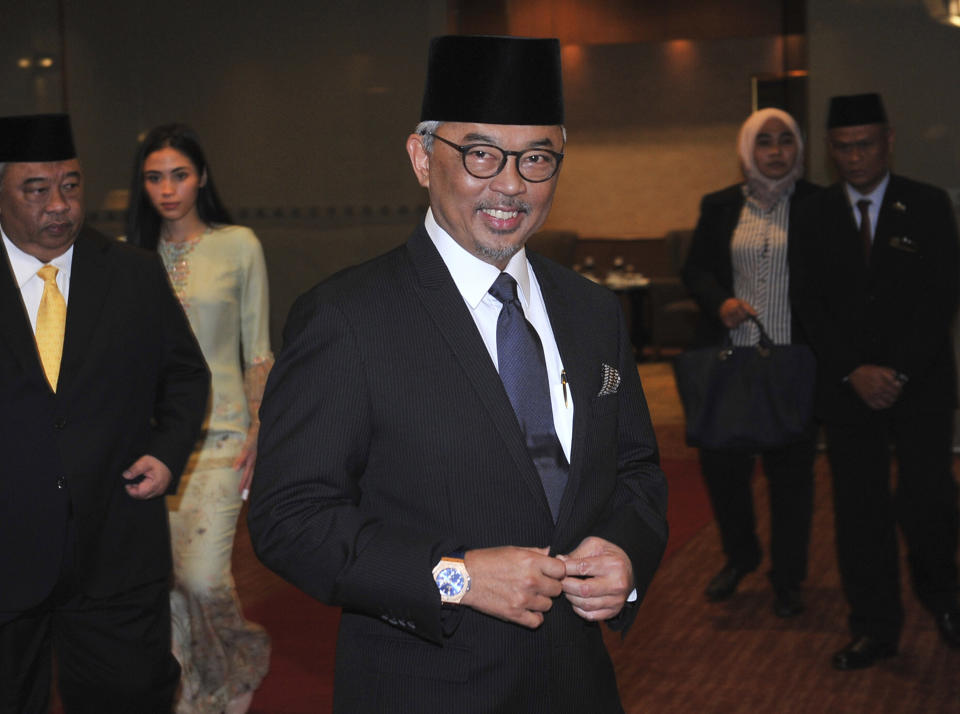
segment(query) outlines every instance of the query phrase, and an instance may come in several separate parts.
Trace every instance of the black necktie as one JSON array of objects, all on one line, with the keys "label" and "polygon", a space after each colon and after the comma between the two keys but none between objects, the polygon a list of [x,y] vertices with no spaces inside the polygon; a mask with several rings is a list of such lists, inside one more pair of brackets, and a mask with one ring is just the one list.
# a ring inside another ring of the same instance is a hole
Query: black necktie
[{"label": "black necktie", "polygon": [[497,350],[499,374],[525,436],[528,450],[539,474],[555,522],[567,480],[569,467],[554,427],[549,385],[542,344],[534,328],[526,319],[517,296],[517,283],[508,273],[501,273],[489,291],[502,305],[497,324]]},{"label": "black necktie", "polygon": [[861,216],[860,229],[860,233],[865,257],[869,262],[869,258],[872,246],[872,233],[869,212],[869,208],[871,201],[867,199],[862,199],[857,201],[857,206],[860,211]]}]

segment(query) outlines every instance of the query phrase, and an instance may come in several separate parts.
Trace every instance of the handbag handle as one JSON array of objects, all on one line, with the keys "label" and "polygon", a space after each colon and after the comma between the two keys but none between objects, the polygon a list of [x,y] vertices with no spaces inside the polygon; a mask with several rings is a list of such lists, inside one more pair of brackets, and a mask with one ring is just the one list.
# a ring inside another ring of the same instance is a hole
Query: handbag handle
[{"label": "handbag handle", "polygon": [[[747,319],[753,322],[759,330],[759,338],[756,347],[759,354],[763,357],[769,357],[771,353],[774,343],[766,331],[761,321],[755,315],[748,315]],[[732,355],[733,347],[731,336],[731,331],[728,331],[725,339],[723,348],[718,356],[722,361]]]},{"label": "handbag handle", "polygon": [[758,347],[762,347],[768,350],[772,348],[774,344],[772,340],[766,331],[761,321],[755,315],[747,315],[748,319],[754,323],[758,329],[760,336],[758,342]]}]

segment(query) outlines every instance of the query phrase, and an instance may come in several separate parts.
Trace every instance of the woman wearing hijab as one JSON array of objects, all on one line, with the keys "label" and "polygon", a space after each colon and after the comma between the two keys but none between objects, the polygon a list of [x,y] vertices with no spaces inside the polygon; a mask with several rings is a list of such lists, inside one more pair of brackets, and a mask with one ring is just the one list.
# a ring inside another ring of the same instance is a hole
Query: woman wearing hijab
[{"label": "woman wearing hijab", "polygon": [[[682,278],[702,310],[697,335],[698,346],[722,344],[728,333],[735,347],[757,344],[758,328],[748,317],[757,317],[775,344],[804,342],[790,302],[791,256],[794,251],[789,230],[799,202],[819,188],[801,179],[803,168],[803,140],[796,121],[783,110],[768,108],[752,113],[739,131],[738,152],[745,181],[704,197]],[[771,515],[771,569],[769,575],[775,594],[774,614],[786,618],[803,612],[801,586],[806,575],[813,493],[813,463],[817,433],[812,422],[806,436],[800,441],[760,452],[700,449],[701,468],[720,533],[726,564],[711,580],[705,592],[708,601],[722,601],[733,595],[741,579],[759,566],[763,555],[756,533],[751,481],[758,456],[767,477]]]}]

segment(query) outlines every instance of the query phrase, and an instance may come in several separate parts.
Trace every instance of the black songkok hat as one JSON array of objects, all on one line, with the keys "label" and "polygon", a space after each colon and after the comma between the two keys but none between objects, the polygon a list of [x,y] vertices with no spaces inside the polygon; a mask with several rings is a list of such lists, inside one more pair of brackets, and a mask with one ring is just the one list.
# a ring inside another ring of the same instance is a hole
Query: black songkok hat
[{"label": "black songkok hat", "polygon": [[840,127],[855,126],[873,124],[886,124],[887,118],[880,94],[872,93],[856,95],[838,96],[831,97],[827,122],[827,129]]},{"label": "black songkok hat", "polygon": [[0,162],[42,162],[61,161],[76,158],[69,116],[65,114],[41,114],[4,117],[0,117]]},{"label": "black songkok hat", "polygon": [[432,39],[429,51],[427,76],[420,121],[435,121],[522,125],[558,125],[564,123],[560,47],[558,39],[539,39],[493,36],[444,36]]}]

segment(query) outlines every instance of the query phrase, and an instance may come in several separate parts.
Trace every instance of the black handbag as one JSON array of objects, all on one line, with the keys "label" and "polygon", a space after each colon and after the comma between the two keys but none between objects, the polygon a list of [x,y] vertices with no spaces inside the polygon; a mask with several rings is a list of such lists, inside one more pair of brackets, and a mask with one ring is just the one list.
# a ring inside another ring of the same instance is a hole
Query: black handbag
[{"label": "black handbag", "polygon": [[676,357],[674,363],[676,381],[686,417],[686,437],[689,445],[712,449],[758,451],[785,445],[798,441],[810,433],[813,406],[816,366],[814,355],[807,345],[774,345],[760,321],[750,316],[759,329],[760,337],[757,346],[734,347],[728,334],[724,345],[687,351]]}]

